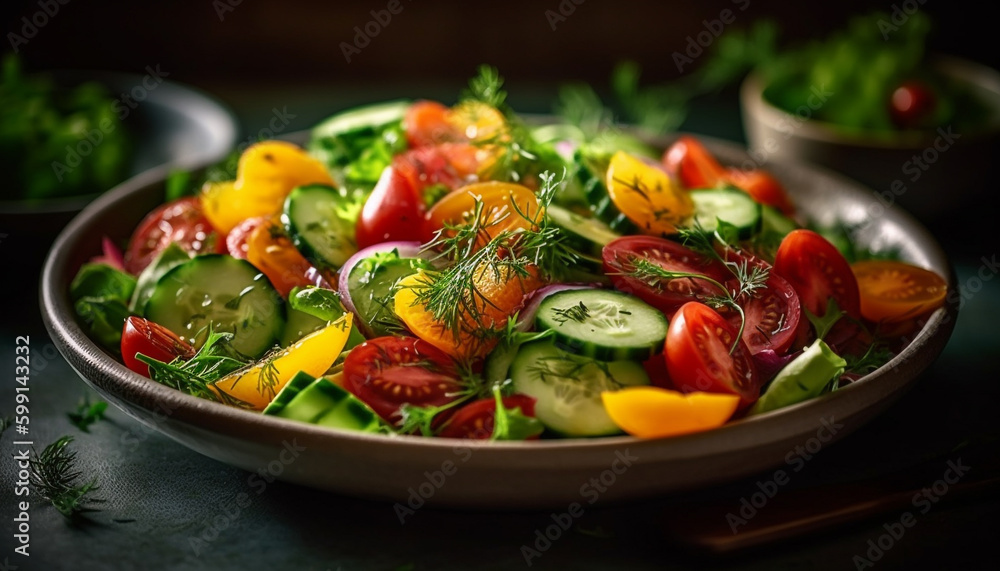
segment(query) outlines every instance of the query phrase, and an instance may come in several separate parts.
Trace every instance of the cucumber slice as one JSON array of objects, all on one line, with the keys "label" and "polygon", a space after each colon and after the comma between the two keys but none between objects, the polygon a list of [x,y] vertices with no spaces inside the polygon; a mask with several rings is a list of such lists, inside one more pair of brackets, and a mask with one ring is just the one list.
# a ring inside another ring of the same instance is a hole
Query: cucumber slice
[{"label": "cucumber slice", "polygon": [[553,330],[555,343],[561,348],[573,353],[603,360],[630,360],[643,361],[663,349],[669,322],[662,313],[634,296],[613,290],[593,289],[578,289],[559,292],[544,299],[538,309],[535,321],[537,330]]},{"label": "cucumber slice", "polygon": [[321,319],[310,314],[293,308],[289,305],[286,309],[286,323],[279,341],[279,345],[283,348],[287,347],[309,334],[321,329],[327,325],[328,321]]},{"label": "cucumber slice", "polygon": [[309,185],[295,188],[286,199],[282,216],[282,221],[295,246],[313,263],[327,269],[338,269],[358,250],[354,237],[354,223],[344,218],[339,214],[351,200],[346,193],[325,185]]},{"label": "cucumber slice", "polygon": [[766,205],[761,205],[761,231],[766,233],[769,232],[784,236],[788,234],[799,227],[797,223],[774,208]]},{"label": "cucumber slice", "polygon": [[307,373],[301,371],[289,380],[285,385],[264,409],[262,414],[269,415],[276,415],[298,394],[315,380],[312,376]]},{"label": "cucumber slice", "polygon": [[564,231],[567,238],[567,243],[581,253],[601,257],[603,247],[621,236],[601,221],[593,218],[587,218],[551,203],[546,210],[546,214],[555,225]]},{"label": "cucumber slice", "polygon": [[378,430],[380,425],[379,418],[370,408],[349,392],[324,378],[315,379],[306,373],[299,372],[263,412],[266,414],[327,427],[372,432]]},{"label": "cucumber slice", "polygon": [[397,334],[401,325],[393,309],[393,299],[397,290],[397,285],[400,280],[422,269],[430,269],[430,264],[425,260],[418,258],[400,258],[397,252],[393,250],[359,261],[348,275],[348,291],[360,321],[367,325],[374,337]]},{"label": "cucumber slice", "polygon": [[637,226],[621,213],[611,200],[606,186],[603,180],[603,173],[606,169],[606,164],[600,165],[595,162],[584,157],[583,152],[578,150],[574,157],[574,161],[577,165],[576,176],[578,181],[582,187],[584,195],[591,210],[596,218],[604,222],[612,231],[622,234],[631,234],[639,232]]},{"label": "cucumber slice", "polygon": [[714,231],[718,226],[718,219],[737,227],[739,239],[747,239],[759,232],[761,223],[761,205],[753,200],[749,195],[740,190],[722,189],[691,190],[690,195],[695,207],[694,219],[707,231]]},{"label": "cucumber slice", "polygon": [[627,386],[649,385],[650,380],[642,365],[633,361],[619,361],[603,362],[563,351],[550,341],[542,340],[523,345],[512,362],[509,373],[516,391],[536,399],[535,412],[537,418],[549,429],[568,436],[599,436],[620,433],[619,429],[606,413],[600,395],[602,391],[620,389]]},{"label": "cucumber slice", "polygon": [[314,140],[329,137],[361,137],[374,136],[387,125],[402,120],[411,103],[404,100],[393,101],[369,105],[349,110],[327,118],[313,129],[312,136]]},{"label": "cucumber slice", "polygon": [[235,334],[231,345],[246,357],[258,358],[278,342],[286,321],[284,302],[265,276],[247,261],[220,254],[210,254],[196,257],[172,268],[160,278],[145,305],[143,316],[163,326],[199,347],[204,342],[209,328]]}]

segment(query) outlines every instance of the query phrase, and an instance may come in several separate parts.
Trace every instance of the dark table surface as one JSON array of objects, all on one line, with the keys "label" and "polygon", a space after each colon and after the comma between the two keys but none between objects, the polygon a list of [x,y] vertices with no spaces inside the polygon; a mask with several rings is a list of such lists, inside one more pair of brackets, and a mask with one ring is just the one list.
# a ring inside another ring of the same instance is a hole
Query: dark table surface
[{"label": "dark table surface", "polygon": [[[15,466],[12,428],[0,438],[0,569],[300,569],[304,570],[449,569],[515,569],[527,566],[520,547],[534,542],[534,531],[551,523],[551,512],[495,513],[422,509],[401,525],[391,505],[348,498],[275,481],[259,494],[247,484],[248,473],[201,456],[114,410],[84,434],[66,418],[83,396],[97,397],[56,352],[40,321],[36,290],[39,253],[13,235],[0,239],[0,258],[5,268],[5,308],[0,334],[0,357],[10,363],[0,382],[0,416],[11,416],[15,405],[13,366],[16,335],[31,336],[30,436],[38,448],[66,434],[74,436],[81,470],[98,478],[100,503],[85,525],[70,526],[59,513],[33,495],[30,512],[30,557],[15,553]],[[961,458],[960,444],[998,434],[996,410],[1000,394],[996,325],[1000,312],[1000,283],[992,263],[1000,246],[988,218],[998,210],[986,209],[966,208],[926,222],[951,255],[965,294],[955,333],[942,356],[923,375],[914,388],[877,419],[815,456],[782,491],[882,477],[920,464],[945,471],[947,458]],[[554,569],[683,569],[707,567],[721,569],[852,569],[900,514],[892,512],[822,533],[725,557],[691,554],[672,542],[662,523],[708,502],[731,501],[735,507],[768,476],[764,474],[715,488],[631,504],[592,508],[530,566]],[[965,498],[945,498],[928,510],[873,564],[878,568],[995,568],[1000,494],[990,492]],[[255,137],[277,111],[292,115],[286,130],[302,130],[330,112],[366,101],[402,95],[450,98],[459,86],[356,87],[306,86],[259,89],[222,85],[208,88],[233,105],[248,137]],[[698,101],[683,129],[733,140],[743,140],[734,93],[725,93]],[[511,100],[516,108],[541,112],[554,89],[527,85],[527,98]]]}]

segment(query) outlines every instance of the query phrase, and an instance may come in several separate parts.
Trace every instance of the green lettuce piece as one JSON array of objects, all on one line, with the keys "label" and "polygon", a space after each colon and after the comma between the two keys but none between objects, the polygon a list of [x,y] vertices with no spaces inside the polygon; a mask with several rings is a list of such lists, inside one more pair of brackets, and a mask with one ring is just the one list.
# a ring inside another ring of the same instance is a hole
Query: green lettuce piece
[{"label": "green lettuce piece", "polygon": [[778,374],[750,411],[751,415],[760,414],[795,404],[819,396],[832,381],[838,379],[847,366],[847,362],[837,354],[822,340],[816,340],[813,344],[806,348],[803,353],[786,365]]}]

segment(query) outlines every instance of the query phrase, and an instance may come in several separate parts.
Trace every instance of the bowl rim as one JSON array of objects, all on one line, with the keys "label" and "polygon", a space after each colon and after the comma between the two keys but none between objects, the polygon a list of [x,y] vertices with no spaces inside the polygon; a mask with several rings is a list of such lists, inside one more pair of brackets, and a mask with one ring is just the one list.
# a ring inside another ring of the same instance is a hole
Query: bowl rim
[{"label": "bowl rim", "polygon": [[[835,123],[809,118],[803,119],[798,115],[777,107],[763,97],[764,81],[760,70],[752,70],[740,85],[739,94],[744,124],[752,118],[765,124],[770,128],[787,135],[830,144],[846,145],[874,149],[921,149],[933,144],[943,126],[930,130],[911,130],[891,132],[863,132],[849,131]],[[975,85],[1000,97],[1000,72],[988,66],[969,60],[953,56],[938,54],[929,58],[931,66],[945,75]],[[973,139],[993,136],[1000,132],[1000,119],[996,119],[984,128],[961,135]],[[786,125],[795,124],[794,129],[789,130]]]},{"label": "bowl rim", "polygon": [[[147,191],[149,186],[161,183],[170,171],[170,165],[162,165],[127,180],[89,205],[65,227],[56,239],[45,261],[40,287],[40,299],[43,321],[53,342],[80,377],[93,386],[110,392],[113,397],[153,413],[156,408],[169,411],[171,418],[213,432],[244,439],[252,435],[281,438],[299,437],[311,445],[324,450],[341,442],[383,447],[446,451],[460,447],[489,452],[498,461],[524,457],[538,459],[557,453],[584,450],[595,453],[612,453],[625,447],[666,448],[676,455],[695,455],[728,452],[748,444],[757,445],[780,439],[783,431],[774,429],[783,426],[811,426],[838,402],[881,391],[879,381],[918,356],[923,346],[945,327],[946,340],[957,316],[957,306],[948,303],[934,312],[908,345],[888,363],[857,381],[830,394],[766,413],[733,421],[711,430],[659,439],[643,439],[627,435],[593,438],[572,438],[530,441],[485,441],[362,432],[322,427],[239,409],[192,396],[159,384],[128,369],[90,339],[76,321],[68,295],[70,246],[89,223],[89,219],[127,197]],[[913,238],[924,245],[921,249],[942,260],[948,268],[945,278],[950,289],[957,283],[953,266],[932,234],[900,208],[893,215],[918,235]],[[846,177],[800,162],[799,167],[820,174],[838,184],[860,189],[865,188]],[[745,148],[737,143],[696,135],[711,146],[725,146],[745,152]],[[667,144],[685,133],[676,133],[655,140],[657,145]],[[294,139],[308,132],[297,132],[282,138]],[[101,384],[106,377],[114,381]]]},{"label": "bowl rim", "polygon": [[[183,104],[173,107],[187,109],[196,104],[200,112],[210,112],[211,123],[203,126],[214,134],[219,143],[208,152],[198,156],[184,155],[175,157],[166,163],[173,169],[194,169],[206,162],[211,163],[223,158],[236,145],[239,126],[235,113],[227,104],[203,90],[188,84],[164,78],[155,90],[147,90],[154,95],[144,101],[161,106],[162,100],[172,96],[184,99]],[[53,214],[78,212],[108,189],[89,193],[41,200],[8,199],[0,197],[0,213],[11,215],[24,214]],[[139,85],[146,76],[134,73],[102,70],[72,69],[49,69],[32,73],[51,77],[54,84],[78,84],[90,81],[97,82],[114,91],[114,85]],[[149,170],[130,174],[112,188],[116,188],[125,184],[133,178],[145,173]]]}]

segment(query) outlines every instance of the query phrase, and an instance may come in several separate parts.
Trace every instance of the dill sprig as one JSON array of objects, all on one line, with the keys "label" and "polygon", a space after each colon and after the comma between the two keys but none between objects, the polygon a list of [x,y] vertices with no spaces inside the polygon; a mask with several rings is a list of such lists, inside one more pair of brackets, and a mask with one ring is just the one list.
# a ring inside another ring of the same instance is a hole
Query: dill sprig
[{"label": "dill sprig", "polygon": [[876,370],[893,358],[894,353],[886,347],[876,342],[872,342],[863,355],[858,356],[850,354],[845,355],[844,358],[847,362],[846,371],[850,373],[854,373],[863,376]]},{"label": "dill sprig", "polygon": [[533,212],[525,212],[515,203],[512,215],[520,216],[529,223],[527,228],[517,228],[500,231],[483,244],[483,240],[490,236],[486,224],[490,217],[481,200],[477,199],[473,214],[464,224],[449,225],[425,246],[425,250],[440,251],[439,257],[451,263],[445,270],[424,272],[415,301],[423,305],[458,341],[464,333],[481,340],[498,336],[502,330],[501,324],[487,320],[484,314],[491,308],[500,309],[479,288],[479,284],[488,281],[500,283],[532,277],[532,267],[548,279],[559,280],[578,260],[578,254],[565,244],[565,235],[543,214],[567,176],[564,170],[560,180],[551,172],[541,174],[542,185],[536,195],[539,207]]},{"label": "dill sprig", "polygon": [[73,520],[79,513],[97,510],[86,505],[89,503],[98,501],[87,496],[98,488],[96,477],[83,484],[77,483],[83,473],[76,468],[76,453],[69,450],[68,446],[74,439],[69,436],[64,436],[48,446],[39,454],[33,449],[29,463],[30,483],[42,498],[47,499],[65,518]]},{"label": "dill sprig", "polygon": [[78,403],[76,411],[67,413],[67,416],[72,424],[84,432],[89,432],[89,426],[103,419],[108,403],[103,401],[91,402],[89,395],[85,395]]},{"label": "dill sprig", "polygon": [[186,361],[178,357],[168,364],[139,353],[135,357],[148,365],[151,379],[159,383],[190,395],[230,405],[245,407],[245,403],[221,391],[216,391],[211,388],[212,384],[249,364],[251,360],[234,349],[231,344],[233,333],[210,332],[204,344],[192,358]]}]

